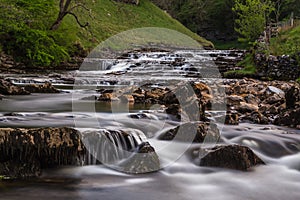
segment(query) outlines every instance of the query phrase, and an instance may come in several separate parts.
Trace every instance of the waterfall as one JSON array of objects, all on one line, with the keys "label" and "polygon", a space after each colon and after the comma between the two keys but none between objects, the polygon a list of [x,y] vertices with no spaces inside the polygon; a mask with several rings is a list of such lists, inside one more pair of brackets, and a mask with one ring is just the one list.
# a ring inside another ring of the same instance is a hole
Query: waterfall
[{"label": "waterfall", "polygon": [[87,153],[86,158],[84,162],[85,165],[90,165],[103,164],[109,167],[123,172],[130,173],[144,173],[156,171],[160,169],[160,162],[158,157],[153,147],[147,141],[147,139],[143,132],[135,129],[112,130],[104,129],[98,130],[91,130],[81,131],[82,137],[82,141],[87,149]]}]

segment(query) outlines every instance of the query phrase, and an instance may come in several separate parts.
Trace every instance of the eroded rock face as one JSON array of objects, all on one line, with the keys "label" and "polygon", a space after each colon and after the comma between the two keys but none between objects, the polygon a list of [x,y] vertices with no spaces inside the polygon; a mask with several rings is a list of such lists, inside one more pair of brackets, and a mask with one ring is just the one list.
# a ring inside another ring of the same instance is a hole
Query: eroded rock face
[{"label": "eroded rock face", "polygon": [[236,145],[229,145],[227,146],[217,146],[208,151],[208,154],[203,157],[200,162],[200,166],[215,167],[225,168],[239,170],[243,171],[247,171],[253,167],[259,165],[264,165],[265,163],[249,148],[244,146]]},{"label": "eroded rock face", "polygon": [[28,129],[22,129],[0,128],[0,174],[12,177],[27,177],[40,175],[42,167],[43,168],[53,167],[63,165],[79,165],[85,152],[84,148],[80,140],[80,136],[76,130],[69,128],[50,128]]}]

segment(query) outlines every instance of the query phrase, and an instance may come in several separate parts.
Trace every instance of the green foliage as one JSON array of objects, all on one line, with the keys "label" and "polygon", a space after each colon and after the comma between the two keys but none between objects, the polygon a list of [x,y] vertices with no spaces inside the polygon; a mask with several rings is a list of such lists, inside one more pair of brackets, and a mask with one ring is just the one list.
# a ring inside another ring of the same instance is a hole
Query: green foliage
[{"label": "green foliage", "polygon": [[282,32],[280,32],[279,36],[276,38],[272,38],[270,44],[270,53],[274,55],[284,55],[282,54],[290,55],[294,55],[299,53],[300,51],[300,26],[298,26],[294,28],[293,29]]},{"label": "green foliage", "polygon": [[11,53],[16,56],[14,57],[22,59],[21,61],[28,65],[35,66],[43,66],[58,65],[62,61],[66,60],[69,56],[65,48],[57,44],[46,31],[31,29],[26,27],[15,32],[11,35],[15,40],[16,42],[6,45],[11,48],[6,50],[13,52]]},{"label": "green foliage", "polygon": [[240,36],[239,40],[242,41],[254,42],[259,36],[263,31],[267,21],[267,18],[273,10],[275,8],[270,0],[235,0],[235,3],[233,8],[232,8],[235,13],[236,13],[237,17],[235,21],[235,28],[236,32],[240,34]]},{"label": "green foliage", "polygon": [[247,54],[243,60],[236,65],[240,66],[244,68],[240,70],[235,70],[226,72],[224,75],[226,77],[230,77],[232,75],[236,75],[234,74],[245,76],[250,75],[254,75],[256,72],[256,66],[255,66],[253,54],[249,53],[250,54]]},{"label": "green foliage", "polygon": [[29,66],[43,66],[56,65],[65,60],[69,57],[66,47],[66,44],[60,46],[60,41],[64,41],[56,36],[60,34],[55,35],[48,31],[49,19],[52,19],[51,10],[56,8],[53,0],[48,1],[42,0],[34,0],[30,1],[24,0],[0,0],[1,13],[0,16],[0,42],[4,51],[13,55],[15,59],[24,63]]}]

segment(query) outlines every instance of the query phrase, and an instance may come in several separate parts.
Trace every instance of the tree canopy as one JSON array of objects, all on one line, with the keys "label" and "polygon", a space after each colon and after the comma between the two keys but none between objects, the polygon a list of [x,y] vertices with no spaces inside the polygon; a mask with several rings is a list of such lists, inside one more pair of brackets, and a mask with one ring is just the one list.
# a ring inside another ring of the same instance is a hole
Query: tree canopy
[{"label": "tree canopy", "polygon": [[271,13],[274,9],[274,7],[273,3],[269,0],[235,0],[235,3],[233,7],[233,11],[235,12],[237,16],[235,22],[235,31],[240,34],[239,35],[239,39],[243,41],[247,41],[251,42],[255,41],[264,30],[267,23],[267,20]]}]

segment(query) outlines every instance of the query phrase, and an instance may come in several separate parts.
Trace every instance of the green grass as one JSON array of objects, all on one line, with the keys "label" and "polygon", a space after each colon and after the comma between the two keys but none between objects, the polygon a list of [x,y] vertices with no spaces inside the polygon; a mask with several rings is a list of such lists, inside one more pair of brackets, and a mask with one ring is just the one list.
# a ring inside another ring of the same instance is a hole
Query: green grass
[{"label": "green grass", "polygon": [[271,39],[270,46],[270,53],[274,55],[284,55],[282,54],[288,55],[292,55],[297,53],[300,52],[300,26],[295,27],[295,28],[285,31],[279,33],[278,37],[274,38]]},{"label": "green grass", "polygon": [[57,30],[50,30],[50,28],[57,18],[59,11],[58,0],[33,0],[29,1],[25,0],[0,0],[0,49],[13,56],[16,61],[22,62],[27,66],[33,67],[40,66],[56,66],[70,58],[70,55],[78,55],[78,46],[90,51],[100,44],[113,36],[113,39],[106,43],[110,48],[119,49],[136,46],[154,45],[158,44],[162,46],[197,47],[212,48],[213,44],[191,31],[148,0],[141,0],[139,5],[126,4],[109,0],[86,0],[84,5],[89,11],[81,7],[76,7],[72,12],[76,14],[81,24],[89,23],[89,26],[85,28],[80,27],[73,16],[67,14]]},{"label": "green grass", "polygon": [[205,47],[209,47],[213,44],[189,30],[176,20],[171,17],[148,0],[141,0],[139,6],[128,4],[120,3],[110,0],[98,0],[93,2],[89,0],[85,6],[91,9],[91,17],[84,9],[77,13],[81,22],[89,22],[90,25],[87,30],[79,27],[76,23],[75,19],[71,16],[67,16],[67,17],[58,31],[61,32],[66,31],[70,33],[75,33],[78,42],[82,43],[84,47],[90,48],[94,48],[96,45],[112,36],[121,32],[137,28],[150,27],[160,27],[175,30],[188,36],[195,40]]}]

